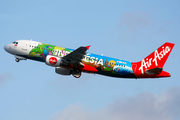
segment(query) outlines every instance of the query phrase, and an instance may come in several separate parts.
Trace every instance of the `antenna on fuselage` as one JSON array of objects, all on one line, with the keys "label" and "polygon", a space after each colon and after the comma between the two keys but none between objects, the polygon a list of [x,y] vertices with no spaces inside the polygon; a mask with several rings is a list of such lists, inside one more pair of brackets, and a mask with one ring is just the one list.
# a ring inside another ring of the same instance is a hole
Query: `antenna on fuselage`
[{"label": "antenna on fuselage", "polygon": [[32,41],[32,40],[33,39],[29,40]]}]

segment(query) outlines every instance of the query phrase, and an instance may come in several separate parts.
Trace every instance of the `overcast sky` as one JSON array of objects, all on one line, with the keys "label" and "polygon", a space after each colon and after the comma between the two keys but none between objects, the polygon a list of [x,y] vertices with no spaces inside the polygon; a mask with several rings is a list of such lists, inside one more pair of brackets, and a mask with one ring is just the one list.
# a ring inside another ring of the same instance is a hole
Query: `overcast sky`
[{"label": "overcast sky", "polygon": [[[24,0],[1,0],[0,3],[0,51],[1,55],[0,64],[1,68],[0,73],[0,120],[111,120],[180,120],[180,93],[179,66],[180,57],[179,53],[180,49],[180,23],[180,1],[176,0],[110,0],[53,0],[49,1],[41,0],[32,0],[28,1]],[[170,78],[150,79],[130,79],[106,77],[106,76],[83,73],[80,79],[76,79],[71,76],[63,76],[55,73],[55,68],[48,66],[43,63],[30,60],[25,61],[15,62],[15,57],[4,51],[4,45],[20,39],[31,40],[75,49],[81,46],[91,45],[88,52],[105,55],[111,57],[135,62],[141,60],[166,42],[176,43],[164,67],[165,71],[170,72],[172,76]]]}]

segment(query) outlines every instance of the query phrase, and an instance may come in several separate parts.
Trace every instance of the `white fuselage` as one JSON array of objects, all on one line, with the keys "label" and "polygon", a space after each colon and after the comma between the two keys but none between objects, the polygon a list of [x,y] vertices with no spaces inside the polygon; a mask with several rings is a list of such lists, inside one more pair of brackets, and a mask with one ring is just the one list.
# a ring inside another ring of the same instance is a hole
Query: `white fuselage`
[{"label": "white fuselage", "polygon": [[10,44],[5,45],[4,48],[8,53],[15,55],[16,58],[20,57],[18,58],[22,59],[20,58],[25,59],[27,58],[23,58],[18,55],[25,56],[27,56],[32,49],[33,48],[39,44],[39,42],[26,40],[18,40]]}]

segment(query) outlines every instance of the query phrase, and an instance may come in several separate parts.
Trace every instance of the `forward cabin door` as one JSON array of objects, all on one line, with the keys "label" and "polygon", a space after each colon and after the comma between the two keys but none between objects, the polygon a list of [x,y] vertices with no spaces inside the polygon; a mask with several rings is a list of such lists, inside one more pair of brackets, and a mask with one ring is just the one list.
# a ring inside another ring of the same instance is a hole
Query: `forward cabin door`
[{"label": "forward cabin door", "polygon": [[27,51],[28,43],[26,42],[24,42],[22,48],[22,50]]}]

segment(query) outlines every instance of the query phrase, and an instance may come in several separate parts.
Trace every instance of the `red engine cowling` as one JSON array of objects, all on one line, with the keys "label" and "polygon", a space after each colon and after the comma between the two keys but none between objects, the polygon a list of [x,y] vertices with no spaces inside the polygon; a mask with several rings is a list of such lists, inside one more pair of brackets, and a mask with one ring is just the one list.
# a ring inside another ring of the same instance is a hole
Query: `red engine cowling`
[{"label": "red engine cowling", "polygon": [[60,66],[61,60],[61,58],[55,56],[49,55],[47,55],[46,58],[45,63],[50,66],[56,67]]}]

